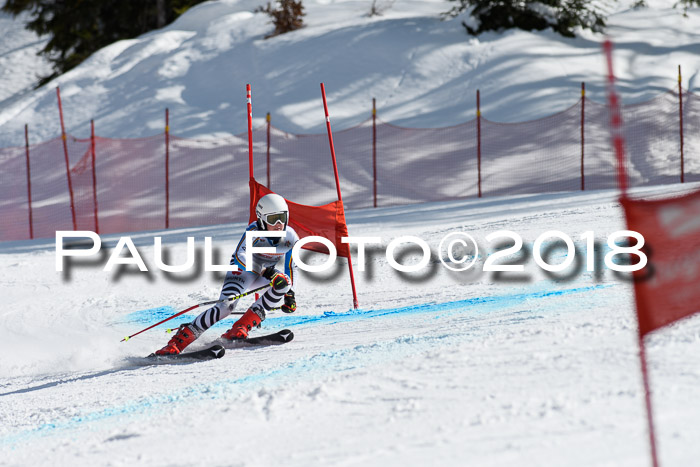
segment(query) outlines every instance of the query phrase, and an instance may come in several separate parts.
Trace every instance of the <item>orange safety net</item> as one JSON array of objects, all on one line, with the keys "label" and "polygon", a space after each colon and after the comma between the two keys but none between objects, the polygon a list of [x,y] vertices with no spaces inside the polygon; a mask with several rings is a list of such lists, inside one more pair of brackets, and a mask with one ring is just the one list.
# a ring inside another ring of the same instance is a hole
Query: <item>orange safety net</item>
[{"label": "orange safety net", "polygon": [[27,167],[24,147],[14,147],[12,148],[0,148],[0,170],[2,174],[2,179],[0,185],[0,230],[0,240],[18,240],[30,238],[30,219],[29,202],[27,182]]},{"label": "orange safety net", "polygon": [[[504,124],[481,118],[450,127],[429,129],[403,128],[378,120],[374,129],[371,118],[357,126],[333,133],[344,204],[346,209],[371,208],[374,204],[375,150],[378,207],[477,197],[480,177],[482,196],[534,193],[616,188],[615,160],[610,143],[608,111],[605,106],[584,98],[562,112],[534,121]],[[247,135],[199,139],[170,136],[166,171],[166,140],[163,134],[145,138],[127,139],[95,138],[94,170],[90,139],[67,138],[77,229],[98,230],[100,234],[162,229],[166,227],[179,228],[247,221],[249,204]],[[268,188],[303,206],[323,206],[336,201],[336,188],[326,134],[296,135],[271,127],[269,148],[266,126],[253,131],[255,173],[258,180],[265,180]],[[681,182],[680,105],[678,92],[666,92],[647,102],[622,107],[624,130],[628,148],[627,170],[631,187]],[[30,146],[33,237],[53,237],[56,230],[73,230],[71,206],[61,138]],[[0,150],[0,241],[30,239],[26,157],[24,145]],[[700,96],[686,92],[682,94],[683,114],[683,177],[685,182],[700,181]],[[480,142],[476,124],[481,123]],[[478,162],[480,147],[481,173]]]}]

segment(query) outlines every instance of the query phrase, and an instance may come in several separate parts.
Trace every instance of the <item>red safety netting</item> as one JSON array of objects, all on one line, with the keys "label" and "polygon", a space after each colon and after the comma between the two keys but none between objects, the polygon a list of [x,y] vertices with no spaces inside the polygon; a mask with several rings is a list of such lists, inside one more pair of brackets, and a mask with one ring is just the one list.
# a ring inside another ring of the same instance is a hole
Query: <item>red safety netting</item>
[{"label": "red safety netting", "polygon": [[188,227],[200,225],[210,225],[246,220],[249,199],[248,180],[248,152],[247,141],[239,137],[213,140],[196,140],[173,137],[170,142],[170,211],[169,218],[171,227]]},{"label": "red safety netting", "polygon": [[[622,111],[625,138],[627,149],[626,170],[630,186],[644,186],[680,182],[680,124],[678,93],[667,92],[645,103],[623,106]],[[612,188],[616,186],[615,161],[610,150],[609,123],[609,115],[606,105],[586,101],[586,189]],[[690,128],[685,124],[687,134]],[[685,99],[689,94],[684,94]]]},{"label": "red safety netting", "polygon": [[126,140],[102,138],[95,138],[97,197],[99,212],[99,233],[126,232],[130,231],[160,229],[165,227],[164,217],[165,213],[165,147],[163,135],[154,137]]},{"label": "red safety netting", "polygon": [[[447,200],[477,196],[476,121],[471,121],[460,125],[445,128],[423,129],[404,128],[381,122],[377,126],[377,190],[378,206],[398,205],[418,202]],[[344,155],[339,147],[338,154]],[[355,207],[346,203],[349,208]]]},{"label": "red safety netting", "polygon": [[[372,208],[376,195],[377,206],[386,206],[464,198],[482,196],[616,188],[615,160],[610,143],[607,107],[584,98],[565,111],[534,121],[508,124],[493,122],[482,117],[452,127],[429,129],[401,128],[377,119],[375,127],[370,118],[358,126],[333,133],[345,209]],[[77,229],[112,233],[185,227],[247,221],[249,203],[247,134],[206,140],[160,135],[137,139],[94,138],[95,158],[93,163],[91,139],[67,139]],[[31,198],[31,231],[25,146],[0,149],[0,241],[53,237],[56,230],[73,230],[73,224],[62,140],[58,139],[30,146]],[[296,203],[312,206],[326,205],[337,200],[327,134],[295,135],[270,127],[270,145],[267,141],[267,126],[253,131],[255,176],[266,185],[268,169],[270,174],[269,188]],[[681,150],[680,101],[677,92],[667,92],[647,102],[622,107],[628,154],[627,168],[631,187],[681,182]],[[682,96],[683,114],[683,178],[685,182],[700,181],[700,96],[685,92]]]},{"label": "red safety netting", "polygon": [[[316,206],[326,204],[337,199],[332,162],[327,134],[299,135],[287,133],[271,127],[270,161],[270,189],[295,202]],[[351,205],[356,208],[372,206],[372,198],[366,195],[372,191],[372,168],[371,125],[366,122],[358,126],[342,131],[334,132],[333,138],[338,156],[338,170],[342,178],[341,185],[345,206]],[[254,149],[255,170],[256,177],[263,181],[266,173],[266,129],[255,130],[252,139],[258,143]]]},{"label": "red safety netting", "polygon": [[25,151],[25,147],[14,147],[12,148],[0,148],[0,174],[2,174],[2,183],[0,183],[0,240],[18,240],[30,238],[30,224],[29,203],[27,183],[28,184]]},{"label": "red safety netting", "polygon": [[581,168],[581,101],[564,111],[548,117],[523,123],[506,124],[491,122],[482,118],[481,126],[482,192],[484,196],[580,190]]}]

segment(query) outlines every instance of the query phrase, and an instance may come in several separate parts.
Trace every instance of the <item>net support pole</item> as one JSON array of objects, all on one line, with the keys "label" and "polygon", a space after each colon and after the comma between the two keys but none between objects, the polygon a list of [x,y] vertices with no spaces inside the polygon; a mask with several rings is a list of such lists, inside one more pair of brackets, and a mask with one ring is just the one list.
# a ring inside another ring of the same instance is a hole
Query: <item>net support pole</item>
[{"label": "net support pole", "polygon": [[[342,207],[342,197],[339,179],[337,164],[333,141],[329,114],[326,96],[324,83],[320,84],[321,89],[324,109],[329,142],[333,165],[338,199],[341,203]],[[348,254],[348,264],[351,282],[353,297],[353,304],[354,308],[359,308],[352,264],[351,254]]]},{"label": "net support pole", "polygon": [[165,110],[165,228],[168,229],[169,227],[169,138],[169,110],[167,107]]},{"label": "net support pole", "polygon": [[33,228],[33,215],[32,208],[31,185],[30,153],[28,135],[28,124],[25,124],[25,145],[26,163],[27,185],[28,204],[29,226],[30,239],[34,239]]},{"label": "net support pole", "polygon": [[376,98],[372,98],[372,154],[373,176],[373,205],[375,209],[377,206],[377,171],[376,148]]},{"label": "net support pole", "polygon": [[267,128],[267,152],[266,156],[267,170],[267,187],[271,189],[270,163],[270,140],[271,120],[271,116],[269,111],[266,116]]},{"label": "net support pole", "polygon": [[683,110],[682,87],[682,83],[681,66],[679,63],[678,68],[678,84],[679,106],[679,116],[680,138],[680,179],[681,183],[684,183],[684,143],[683,120]]},{"label": "net support pole", "polygon": [[61,136],[64,150],[64,154],[68,187],[70,199],[70,203],[73,227],[73,231],[77,230],[77,224],[74,200],[74,195],[70,170],[70,165],[67,146],[67,139],[65,129],[60,92],[60,87],[56,88],[61,128]]},{"label": "net support pole", "polygon": [[477,120],[477,162],[478,184],[478,197],[481,198],[482,196],[481,179],[481,121],[480,98],[480,92],[477,88],[476,95],[476,100],[477,110],[476,114]]},{"label": "net support pole", "polygon": [[[617,174],[622,198],[627,198],[627,181],[625,165],[625,151],[624,138],[622,130],[622,118],[620,108],[620,102],[615,90],[612,51],[612,42],[607,38],[603,44],[607,65],[607,83],[608,105],[610,117],[610,124],[612,141],[617,161]],[[639,339],[639,354],[644,386],[649,437],[653,467],[658,467],[658,462],[652,411],[651,396],[648,375],[644,342],[644,337],[640,332]]]},{"label": "net support pole", "polygon": [[581,122],[580,126],[581,154],[581,162],[580,166],[581,176],[581,191],[585,191],[585,177],[584,164],[585,144],[584,146],[585,140],[584,132],[585,124],[585,82],[581,82]]},{"label": "net support pole", "polygon": [[99,234],[98,208],[97,193],[96,170],[96,150],[95,137],[94,120],[91,119],[91,150],[92,170],[93,192],[94,216],[95,228],[95,232]]}]

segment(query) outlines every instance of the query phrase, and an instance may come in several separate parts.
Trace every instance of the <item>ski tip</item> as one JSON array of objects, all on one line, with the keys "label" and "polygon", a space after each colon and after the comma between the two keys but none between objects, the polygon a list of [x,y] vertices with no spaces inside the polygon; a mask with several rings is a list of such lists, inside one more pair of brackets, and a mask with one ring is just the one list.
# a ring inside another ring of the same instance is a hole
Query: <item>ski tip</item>
[{"label": "ski tip", "polygon": [[161,362],[169,362],[193,360],[206,360],[222,358],[225,354],[225,348],[221,345],[216,344],[201,350],[189,352],[183,352],[176,354],[170,354],[160,355],[153,353],[144,358],[150,361]]},{"label": "ski tip", "polygon": [[284,340],[284,342],[288,342],[292,341],[294,337],[294,333],[290,330],[288,329],[284,329],[278,333]]},{"label": "ski tip", "polygon": [[225,349],[222,345],[218,345],[218,344],[213,346],[208,349],[213,356],[218,359],[218,358],[222,358],[225,354]]}]

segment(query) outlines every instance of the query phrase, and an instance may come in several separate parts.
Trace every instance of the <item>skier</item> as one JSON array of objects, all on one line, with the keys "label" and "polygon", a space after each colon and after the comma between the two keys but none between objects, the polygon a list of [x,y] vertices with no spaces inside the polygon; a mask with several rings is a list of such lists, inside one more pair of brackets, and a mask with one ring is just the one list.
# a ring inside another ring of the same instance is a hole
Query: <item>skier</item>
[{"label": "skier", "polygon": [[[247,338],[249,331],[265,319],[266,312],[282,303],[281,308],[283,312],[292,313],[296,310],[295,294],[292,289],[294,264],[292,256],[292,248],[299,238],[294,229],[288,225],[289,219],[289,208],[284,198],[276,194],[268,194],[261,198],[256,205],[256,214],[257,220],[249,225],[246,232],[259,231],[278,231],[283,233],[282,237],[257,237],[252,244],[258,247],[275,247],[276,253],[254,253],[251,258],[246,252],[245,232],[239,243],[232,257],[230,264],[236,264],[240,270],[227,272],[220,296],[220,300],[269,284],[270,288],[263,293],[221,338],[230,341]],[[215,323],[228,316],[236,307],[238,300],[230,302],[219,303],[203,312],[191,322],[180,326],[175,336],[170,339],[166,346],[154,353],[158,355],[178,354]],[[277,270],[275,266],[284,256],[284,272]],[[246,264],[252,261],[252,271],[246,271]]]}]

